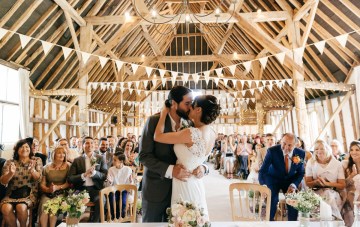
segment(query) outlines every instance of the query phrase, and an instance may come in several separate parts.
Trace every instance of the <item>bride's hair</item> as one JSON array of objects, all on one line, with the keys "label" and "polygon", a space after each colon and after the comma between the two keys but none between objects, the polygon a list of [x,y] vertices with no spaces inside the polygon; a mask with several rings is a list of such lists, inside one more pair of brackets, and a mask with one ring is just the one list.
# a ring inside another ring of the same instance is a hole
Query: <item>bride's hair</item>
[{"label": "bride's hair", "polygon": [[193,103],[193,106],[200,107],[202,108],[201,122],[208,125],[209,124],[216,120],[216,119],[220,114],[221,107],[220,106],[217,102],[217,98],[215,96],[211,95],[201,95],[196,97]]},{"label": "bride's hair", "polygon": [[169,99],[165,100],[165,106],[169,108],[171,107],[172,100],[173,100],[177,103],[179,103],[183,100],[183,96],[188,94],[188,93],[192,92],[189,88],[182,86],[176,86],[172,88],[169,93],[168,98]]}]

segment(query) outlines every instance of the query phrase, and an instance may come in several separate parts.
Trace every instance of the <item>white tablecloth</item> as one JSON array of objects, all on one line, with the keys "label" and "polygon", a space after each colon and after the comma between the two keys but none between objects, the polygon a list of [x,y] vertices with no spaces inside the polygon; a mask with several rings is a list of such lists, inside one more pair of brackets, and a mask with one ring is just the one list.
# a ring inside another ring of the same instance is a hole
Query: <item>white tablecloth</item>
[{"label": "white tablecloth", "polygon": [[[211,222],[211,227],[280,227],[278,226],[285,227],[297,227],[299,226],[299,222],[280,221],[277,221],[273,222]],[[80,223],[79,227],[88,227],[86,226],[95,227],[107,227],[114,226],[129,227],[168,227],[167,223]],[[311,222],[310,225],[312,227],[339,227],[344,226],[342,222],[337,221],[327,222],[325,226],[324,224],[322,226],[320,222]],[[66,223],[62,223],[59,227],[66,227]]]}]

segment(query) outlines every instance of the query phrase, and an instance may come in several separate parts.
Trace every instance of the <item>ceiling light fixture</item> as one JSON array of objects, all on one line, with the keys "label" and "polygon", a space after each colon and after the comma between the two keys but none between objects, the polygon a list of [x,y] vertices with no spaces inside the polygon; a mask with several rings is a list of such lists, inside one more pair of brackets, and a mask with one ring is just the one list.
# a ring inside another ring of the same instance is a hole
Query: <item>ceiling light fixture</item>
[{"label": "ceiling light fixture", "polygon": [[[167,28],[165,31],[161,31],[155,26],[155,30],[162,35],[166,35],[171,33],[178,28],[178,25],[182,23],[193,24],[201,32],[206,34],[211,32],[209,28],[216,27],[220,27],[224,24],[231,23],[235,10],[237,0],[232,0],[228,1],[222,0],[217,5],[215,8],[211,9],[211,4],[206,4],[204,8],[204,13],[195,12],[194,10],[198,10],[200,8],[196,6],[191,6],[191,4],[199,4],[192,0],[183,0],[179,2],[180,8],[174,7],[175,3],[172,4],[172,10],[169,9],[166,2],[155,5],[159,1],[152,1],[150,7],[150,16],[144,16],[138,9],[137,2],[136,0],[132,0],[133,6],[136,14],[146,21],[152,25],[157,25],[169,24],[171,28]],[[227,15],[222,14],[221,8],[228,8],[228,12]],[[169,14],[169,12],[173,12],[175,8],[178,9],[173,14]],[[215,16],[215,20],[211,21],[211,16]],[[200,23],[203,26],[199,26]]]}]

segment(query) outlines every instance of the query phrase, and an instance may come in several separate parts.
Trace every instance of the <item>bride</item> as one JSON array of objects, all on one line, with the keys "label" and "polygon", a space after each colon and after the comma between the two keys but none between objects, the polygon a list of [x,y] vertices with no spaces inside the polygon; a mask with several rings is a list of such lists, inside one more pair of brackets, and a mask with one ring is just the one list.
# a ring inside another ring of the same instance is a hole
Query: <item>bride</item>
[{"label": "bride", "polygon": [[206,202],[204,185],[202,179],[195,177],[195,171],[197,167],[203,164],[206,160],[215,143],[216,133],[209,124],[216,120],[220,113],[220,107],[215,96],[209,95],[202,95],[196,97],[189,111],[189,118],[194,122],[194,127],[190,127],[176,132],[170,132],[164,133],[165,120],[170,108],[164,107],[160,114],[160,118],[155,131],[154,140],[161,143],[174,144],[174,150],[177,157],[177,164],[181,164],[190,172],[194,174],[185,181],[174,178],[172,182],[172,193],[171,204],[173,204],[180,200],[188,201],[196,204],[200,207],[203,208],[204,214],[208,216],[207,204]]}]

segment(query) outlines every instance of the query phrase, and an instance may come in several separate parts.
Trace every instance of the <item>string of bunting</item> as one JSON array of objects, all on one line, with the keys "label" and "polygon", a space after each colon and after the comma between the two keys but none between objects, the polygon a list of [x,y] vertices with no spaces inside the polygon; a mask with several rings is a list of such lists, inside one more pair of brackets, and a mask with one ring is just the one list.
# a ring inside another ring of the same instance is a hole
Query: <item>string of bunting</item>
[{"label": "string of bunting", "polygon": [[337,36],[324,40],[310,44],[306,45],[302,47],[279,53],[248,61],[219,68],[212,70],[204,71],[192,74],[167,70],[144,66],[129,62],[125,62],[120,60],[110,58],[89,53],[82,51],[77,50],[56,44],[45,41],[40,39],[29,36],[10,30],[4,28],[0,28],[0,40],[9,32],[19,35],[20,40],[22,48],[25,48],[28,43],[32,40],[36,40],[41,42],[45,55],[49,53],[55,45],[56,46],[61,47],[64,55],[64,59],[67,59],[70,54],[75,51],[81,54],[83,63],[86,64],[88,60],[92,56],[98,58],[102,69],[107,63],[110,60],[114,61],[117,68],[120,71],[124,64],[130,65],[134,75],[139,67],[145,67],[145,70],[149,78],[151,76],[154,69],[158,71],[161,79],[163,79],[166,72],[171,73],[174,83],[178,74],[182,74],[185,81],[187,81],[190,75],[191,75],[196,84],[199,80],[203,76],[207,84],[210,78],[210,72],[215,71],[217,76],[219,77],[223,74],[223,70],[227,67],[234,77],[237,65],[243,65],[247,74],[251,71],[251,63],[254,61],[259,61],[263,69],[265,69],[269,57],[276,57],[278,61],[282,64],[284,63],[286,53],[291,51],[295,55],[302,58],[306,47],[313,45],[318,49],[321,54],[323,53],[325,47],[326,41],[333,39],[337,40],[341,46],[345,48],[349,35],[356,32],[360,31],[360,30],[356,30]]}]

